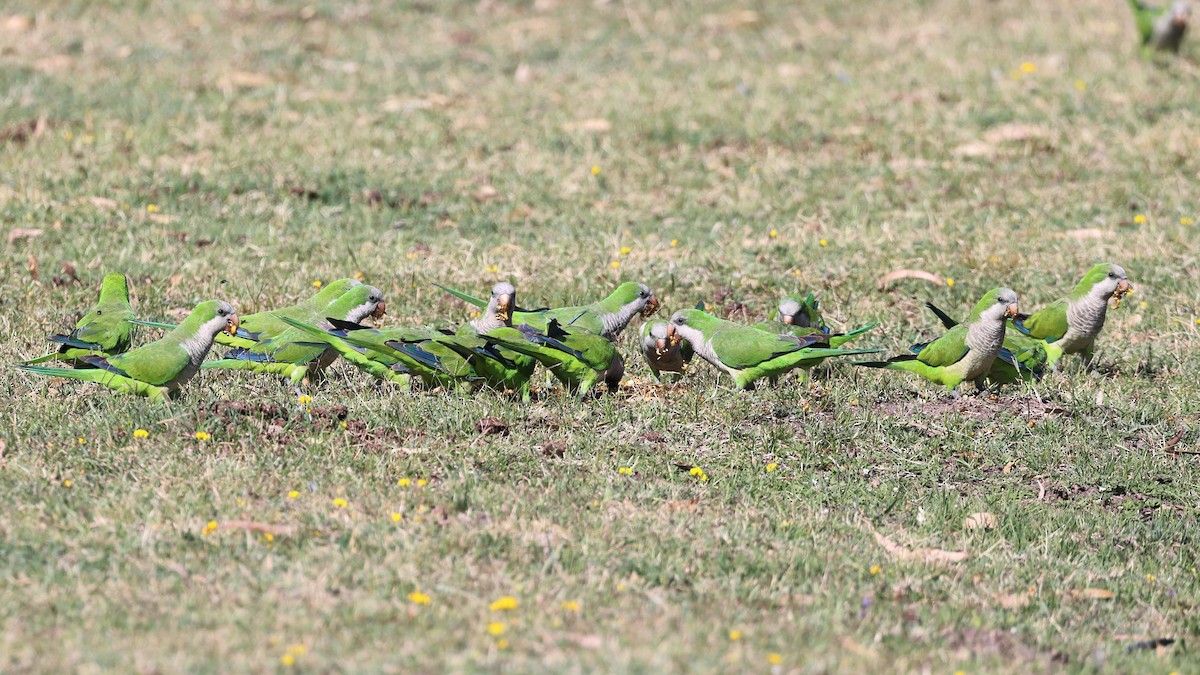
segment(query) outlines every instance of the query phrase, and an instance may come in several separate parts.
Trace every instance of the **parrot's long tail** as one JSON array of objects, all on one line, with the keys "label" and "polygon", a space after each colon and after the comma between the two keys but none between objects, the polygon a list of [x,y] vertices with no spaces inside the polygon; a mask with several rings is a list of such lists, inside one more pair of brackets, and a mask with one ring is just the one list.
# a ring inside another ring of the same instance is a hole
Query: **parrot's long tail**
[{"label": "parrot's long tail", "polygon": [[459,299],[471,305],[481,308],[487,308],[488,302],[482,299],[434,282],[434,286]]},{"label": "parrot's long tail", "polygon": [[159,401],[167,396],[167,389],[136,380],[107,370],[95,368],[89,369],[78,369],[22,365],[16,365],[18,369],[31,373],[51,377],[58,377],[100,384],[120,392],[145,396]]},{"label": "parrot's long tail", "polygon": [[59,359],[60,355],[57,351],[56,353],[47,354],[30,360],[24,361],[22,365],[34,365]]},{"label": "parrot's long tail", "polygon": [[850,365],[911,372],[919,375],[933,382],[945,385],[949,385],[942,376],[943,369],[931,366],[918,360],[916,355],[900,355],[884,361],[862,362],[855,362]]},{"label": "parrot's long tail", "polygon": [[839,347],[844,344],[877,326],[877,323],[871,323],[840,335],[830,337],[829,341],[830,347]]}]

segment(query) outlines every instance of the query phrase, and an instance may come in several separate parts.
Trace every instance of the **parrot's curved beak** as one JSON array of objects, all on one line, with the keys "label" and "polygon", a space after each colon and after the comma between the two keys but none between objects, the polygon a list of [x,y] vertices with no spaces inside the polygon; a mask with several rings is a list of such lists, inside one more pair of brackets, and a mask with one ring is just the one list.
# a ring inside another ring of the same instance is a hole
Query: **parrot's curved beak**
[{"label": "parrot's curved beak", "polygon": [[782,316],[782,323],[789,325],[794,325],[795,319],[794,315],[787,314]]},{"label": "parrot's curved beak", "polygon": [[386,302],[380,301],[371,315],[375,320],[381,319],[386,313]]},{"label": "parrot's curved beak", "polygon": [[666,352],[667,348],[667,339],[663,338],[657,338],[655,342],[656,348],[656,354],[660,356]]},{"label": "parrot's curved beak", "polygon": [[1019,314],[1018,305],[1014,303],[1007,306],[1004,314],[1005,318],[1010,319],[1016,319]]},{"label": "parrot's curved beak", "polygon": [[672,346],[679,345],[683,340],[682,336],[678,333],[675,324],[668,324],[667,331],[667,339]]},{"label": "parrot's curved beak", "polygon": [[506,322],[510,320],[511,312],[511,305],[512,299],[509,294],[503,294],[498,297],[498,310],[495,316],[500,320]]},{"label": "parrot's curved beak", "polygon": [[231,336],[235,336],[239,328],[240,324],[239,318],[235,313],[227,319],[227,323],[224,332],[227,332]]},{"label": "parrot's curved beak", "polygon": [[648,299],[641,313],[643,318],[649,317],[658,311],[661,305],[655,296],[651,295]]}]

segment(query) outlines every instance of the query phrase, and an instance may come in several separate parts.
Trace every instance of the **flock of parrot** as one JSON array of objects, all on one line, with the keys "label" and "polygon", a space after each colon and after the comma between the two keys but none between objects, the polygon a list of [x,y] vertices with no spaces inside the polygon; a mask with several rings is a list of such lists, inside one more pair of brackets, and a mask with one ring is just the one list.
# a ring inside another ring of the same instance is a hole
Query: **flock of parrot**
[{"label": "flock of parrot", "polygon": [[[173,397],[202,369],[243,370],[285,378],[295,386],[318,377],[339,357],[378,379],[412,388],[472,391],[484,387],[509,392],[529,401],[534,370],[541,364],[571,395],[587,396],[601,380],[610,392],[617,391],[626,369],[614,341],[636,317],[650,318],[661,306],[648,286],[633,282],[622,283],[607,297],[589,305],[534,309],[520,309],[513,284],[496,283],[487,300],[439,285],[444,291],[480,310],[477,317],[453,330],[423,327],[374,328],[361,322],[382,319],[387,308],[381,290],[348,278],[332,282],[299,304],[240,317],[223,301],[202,302],[178,325],[137,319],[130,305],[127,277],[119,273],[104,277],[98,305],[82,317],[70,333],[49,337],[58,350],[16,366],[29,373],[98,383],[120,392],[162,400]],[[1006,287],[987,291],[961,323],[931,304],[926,305],[947,328],[942,336],[885,361],[855,361],[852,365],[910,372],[953,391],[963,382],[973,382],[978,388],[1038,379],[1066,354],[1081,354],[1089,364],[1111,300],[1116,308],[1132,288],[1122,266],[1103,262],[1091,268],[1067,296],[1032,314],[1020,314],[1016,292]],[[700,308],[678,310],[667,320],[647,320],[642,327],[640,349],[656,381],[663,383],[663,373],[683,374],[696,355],[730,377],[736,390],[752,389],[761,378],[774,383],[787,372],[803,373],[830,358],[869,354],[880,350],[843,348],[876,324],[838,334],[825,324],[814,293],[783,297],[773,320],[747,325],[718,318]],[[159,339],[131,349],[136,326],[168,331]],[[215,342],[229,348],[218,360],[205,360]]]}]

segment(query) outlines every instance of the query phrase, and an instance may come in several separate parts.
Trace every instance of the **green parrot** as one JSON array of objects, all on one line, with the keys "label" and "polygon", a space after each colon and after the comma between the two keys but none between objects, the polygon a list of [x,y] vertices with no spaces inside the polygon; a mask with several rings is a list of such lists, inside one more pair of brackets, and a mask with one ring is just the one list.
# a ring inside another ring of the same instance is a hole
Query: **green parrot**
[{"label": "green parrot", "polygon": [[79,369],[53,368],[40,366],[18,365],[19,369],[32,373],[99,383],[120,392],[140,395],[159,401],[175,396],[182,386],[196,374],[213,343],[215,336],[223,331],[232,334],[238,329],[238,317],[227,302],[209,301],[197,306],[181,324],[162,338],[127,352],[110,356],[86,355],[80,358],[91,368]]},{"label": "green parrot", "polygon": [[1002,349],[1007,319],[1017,317],[1017,294],[1009,288],[996,288],[987,292],[974,307],[965,322],[952,328],[934,341],[913,346],[914,354],[899,355],[884,362],[858,362],[853,365],[913,372],[952,391],[964,381],[974,381],[978,388],[983,389],[983,381]]},{"label": "green parrot", "polygon": [[643,355],[657,382],[662,382],[662,372],[674,372],[682,375],[694,356],[694,352],[690,344],[684,341],[677,333],[671,336],[668,322],[659,320],[644,323],[641,331]]},{"label": "green parrot", "polygon": [[791,295],[786,296],[780,301],[775,319],[776,322],[793,326],[807,328],[826,329],[818,302],[814,293],[810,291],[807,296]]},{"label": "green parrot", "polygon": [[[315,322],[325,318],[327,307],[351,289],[361,285],[358,280],[347,278],[332,282],[324,287],[317,293],[296,304],[275,310],[254,313],[242,317],[238,334],[234,336],[220,334],[215,341],[226,346],[251,348],[257,342],[288,330],[289,326],[277,317],[285,316],[309,322]],[[138,324],[170,330],[175,326],[167,323],[145,321],[134,321]]]},{"label": "green parrot", "polygon": [[1186,0],[1177,0],[1168,7],[1150,5],[1140,0],[1129,0],[1141,41],[1143,56],[1149,57],[1156,51],[1178,53],[1188,28],[1191,15],[1191,4]]},{"label": "green parrot", "polygon": [[377,378],[410,387],[412,375],[429,387],[452,386],[458,381],[473,377],[474,373],[467,360],[454,351],[436,342],[437,338],[453,338],[453,336],[433,329],[413,328],[377,329],[346,321],[329,319],[330,328],[326,329],[287,317],[281,317],[284,322],[326,343],[353,365]]},{"label": "green parrot", "polygon": [[[338,352],[325,342],[314,342],[306,331],[289,326],[287,330],[266,339],[253,342],[251,346],[233,347],[222,359],[205,363],[204,368],[242,370],[279,375],[290,379],[293,384],[299,384],[306,376],[319,374],[338,357]],[[380,289],[365,285],[358,285],[345,292],[325,309],[328,317],[357,323],[369,316],[380,319],[387,310]]]},{"label": "green parrot", "polygon": [[824,335],[801,337],[774,334],[751,327],[720,319],[699,309],[684,309],[676,312],[671,318],[667,330],[668,341],[682,337],[702,359],[730,375],[737,390],[751,389],[756,380],[765,377],[774,379],[796,368],[802,368],[826,357],[870,353],[878,350],[844,350],[831,348]]},{"label": "green parrot", "polygon": [[[987,381],[1000,384],[1014,384],[1019,382],[1040,379],[1046,371],[1048,359],[1047,346],[1044,342],[1025,335],[1016,330],[1009,319],[1002,348],[985,377]],[[945,328],[952,329],[959,323],[930,302],[926,302],[926,307],[937,316]]]},{"label": "green parrot", "polygon": [[511,283],[501,282],[494,285],[489,301],[480,316],[460,327],[456,334],[459,340],[442,340],[443,344],[456,351],[465,358],[469,358],[477,376],[481,377],[488,386],[501,391],[512,390],[519,394],[524,403],[532,399],[531,378],[538,364],[537,360],[526,354],[504,348],[481,339],[483,335],[493,330],[511,327],[516,301],[516,289]]},{"label": "green parrot", "polygon": [[26,365],[33,365],[51,360],[72,361],[76,367],[87,367],[80,359],[82,356],[113,355],[124,352],[129,348],[134,324],[134,314],[130,305],[127,277],[123,274],[113,273],[105,276],[102,282],[98,304],[78,321],[73,331],[66,335],[53,335],[49,340],[60,345],[57,352],[26,361]]},{"label": "green parrot", "polygon": [[[512,325],[526,324],[540,331],[547,330],[550,320],[555,319],[562,325],[570,324],[574,328],[582,328],[613,341],[638,313],[647,318],[659,309],[660,303],[647,285],[634,282],[624,282],[606,298],[586,306],[563,307],[554,309],[522,310],[514,307]],[[435,283],[438,288],[470,304],[483,308],[487,303],[481,299]]]},{"label": "green parrot", "polygon": [[582,398],[588,394],[596,382],[603,378],[610,392],[615,392],[624,374],[624,365],[612,342],[600,335],[582,328],[562,326],[556,318],[549,318],[545,332],[526,324],[515,327],[499,327],[479,335],[487,342],[533,358],[549,370],[569,392]]},{"label": "green parrot", "polygon": [[1125,271],[1121,266],[1111,263],[1101,263],[1092,267],[1080,280],[1067,297],[1058,300],[1030,315],[1020,315],[1013,322],[1013,326],[1022,333],[1045,343],[1047,352],[1047,365],[1052,367],[1064,354],[1082,354],[1086,365],[1090,365],[1093,355],[1095,342],[1104,325],[1110,297],[1115,298],[1114,309],[1119,306],[1123,298],[1133,290]]}]

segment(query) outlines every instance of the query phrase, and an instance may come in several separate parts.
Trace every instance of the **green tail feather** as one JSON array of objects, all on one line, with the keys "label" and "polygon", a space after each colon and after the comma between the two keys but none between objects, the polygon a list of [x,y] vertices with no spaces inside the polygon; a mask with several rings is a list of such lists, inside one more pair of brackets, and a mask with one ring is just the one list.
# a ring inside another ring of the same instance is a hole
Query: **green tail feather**
[{"label": "green tail feather", "polygon": [[434,286],[459,299],[467,303],[480,308],[485,308],[489,305],[487,301],[471,295],[450,288],[434,282]]},{"label": "green tail feather", "polygon": [[840,336],[832,337],[829,342],[832,347],[839,347],[844,344],[866,332],[877,326],[877,323],[871,323],[848,332]]},{"label": "green tail feather", "polygon": [[77,369],[50,367],[22,365],[16,365],[19,370],[39,375],[72,379],[99,384],[110,388],[118,392],[144,396],[153,400],[165,400],[169,389],[136,380],[104,369]]}]

